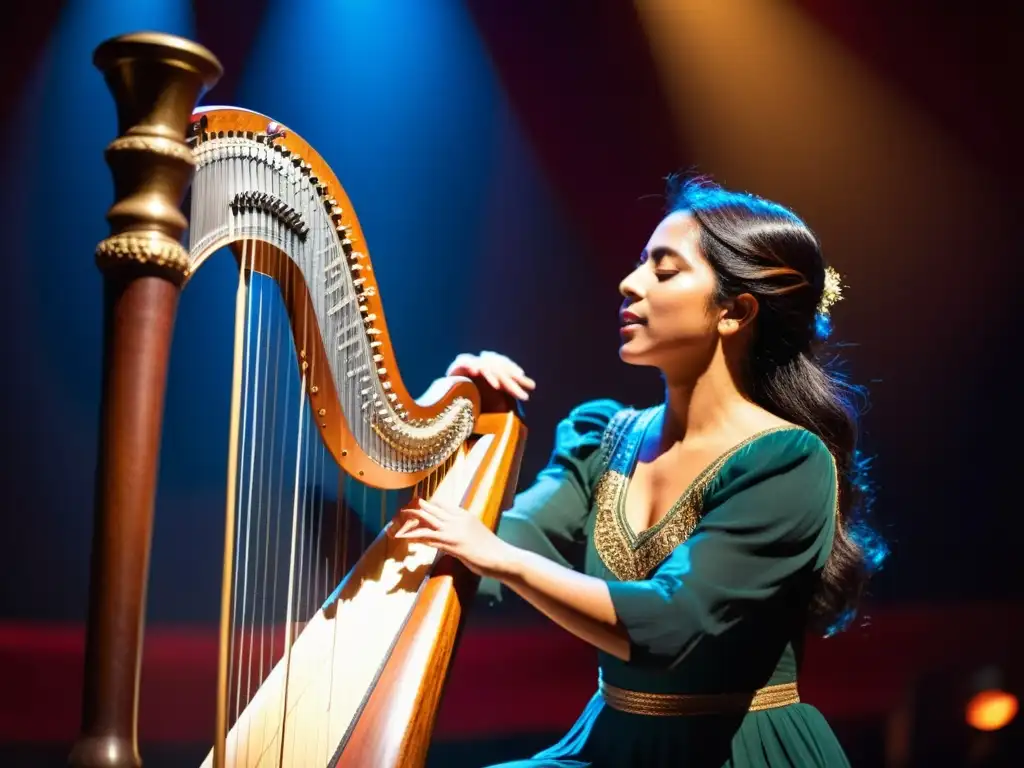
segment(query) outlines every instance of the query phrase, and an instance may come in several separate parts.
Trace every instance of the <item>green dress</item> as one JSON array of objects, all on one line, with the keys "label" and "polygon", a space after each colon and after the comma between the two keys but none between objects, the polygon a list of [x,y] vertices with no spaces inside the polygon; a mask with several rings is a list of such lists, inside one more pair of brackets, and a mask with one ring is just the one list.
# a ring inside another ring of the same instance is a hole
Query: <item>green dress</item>
[{"label": "green dress", "polygon": [[[630,638],[630,662],[598,651],[599,679],[625,691],[660,694],[740,694],[796,680],[810,598],[831,547],[836,521],[836,469],[826,445],[810,431],[787,427],[756,434],[713,462],[693,483],[660,523],[641,533],[632,532],[621,510],[642,433],[657,409],[635,411],[608,399],[581,404],[558,426],[552,457],[533,485],[519,494],[499,525],[500,538],[607,581],[615,609]],[[819,711],[805,702],[731,714],[647,715],[614,709],[598,691],[562,740],[536,756],[503,766],[618,766],[753,767],[850,765],[837,739]],[[484,579],[481,592],[500,597],[500,585]]]}]

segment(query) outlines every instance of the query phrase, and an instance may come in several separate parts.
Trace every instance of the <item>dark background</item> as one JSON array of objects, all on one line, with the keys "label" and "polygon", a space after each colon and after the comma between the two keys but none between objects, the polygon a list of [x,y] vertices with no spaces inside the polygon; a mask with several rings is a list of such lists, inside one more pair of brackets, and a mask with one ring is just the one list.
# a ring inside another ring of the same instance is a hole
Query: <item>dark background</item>
[{"label": "dark background", "polygon": [[[1020,33],[1024,16],[1015,3],[894,5],[874,0],[802,0],[791,2],[482,2],[399,0],[392,2],[64,2],[37,0],[13,11],[2,56],[4,271],[1,306],[5,450],[0,472],[6,531],[0,542],[0,648],[13,666],[59,634],[70,657],[85,612],[100,370],[100,278],[90,253],[107,232],[104,216],[113,192],[101,150],[116,132],[112,99],[90,59],[94,46],[111,35],[145,28],[184,34],[211,48],[225,65],[225,76],[203,103],[237,105],[264,112],[301,133],[329,162],[352,197],[368,240],[403,378],[417,394],[460,352],[494,348],[515,358],[539,383],[527,412],[530,435],[522,476],[529,481],[547,458],[555,424],[577,402],[606,396],[643,406],[660,396],[657,376],[621,365],[616,354],[617,287],[661,213],[663,180],[672,171],[693,169],[790,206],[811,223],[849,287],[834,313],[835,338],[855,380],[871,387],[863,437],[879,489],[876,516],[894,552],[872,589],[869,626],[838,642],[864,663],[905,670],[914,649],[879,642],[879,634],[899,625],[925,643],[953,649],[941,666],[967,667],[1002,655],[1021,600],[1017,321],[1021,270]],[[149,598],[149,628],[200,632],[213,624],[217,609],[234,274],[224,261],[210,263],[186,289],[178,317],[168,399]],[[32,690],[9,690],[16,704],[0,720],[15,765],[46,764],[74,735],[77,692],[41,696],[39,681],[16,678]],[[467,765],[542,745],[568,723],[560,713],[549,722],[467,735],[454,726],[441,741],[453,766],[474,740]],[[468,637],[485,637],[549,638],[547,622],[514,606],[474,613]],[[887,703],[845,718],[838,703],[832,711],[849,746],[879,758]],[[68,714],[33,736],[14,726],[14,709],[47,712],[58,695],[71,699]],[[855,663],[832,645],[818,669]],[[488,690],[516,708],[498,680]],[[823,687],[823,709],[843,691]]]}]

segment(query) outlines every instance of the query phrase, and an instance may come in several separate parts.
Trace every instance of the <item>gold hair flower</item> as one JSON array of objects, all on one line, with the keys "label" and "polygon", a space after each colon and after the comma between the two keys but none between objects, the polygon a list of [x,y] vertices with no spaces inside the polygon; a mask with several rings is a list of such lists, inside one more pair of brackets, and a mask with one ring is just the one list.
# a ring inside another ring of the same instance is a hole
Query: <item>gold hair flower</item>
[{"label": "gold hair flower", "polygon": [[824,285],[822,295],[818,305],[818,312],[824,315],[828,315],[832,306],[843,299],[843,288],[841,276],[833,267],[829,266],[825,268],[825,274]]}]

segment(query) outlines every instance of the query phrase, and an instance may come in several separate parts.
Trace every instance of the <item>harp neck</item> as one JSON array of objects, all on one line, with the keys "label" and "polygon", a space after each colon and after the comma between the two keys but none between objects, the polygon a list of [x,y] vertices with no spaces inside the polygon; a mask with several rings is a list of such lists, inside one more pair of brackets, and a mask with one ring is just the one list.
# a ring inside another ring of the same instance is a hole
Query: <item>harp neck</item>
[{"label": "harp neck", "polygon": [[213,107],[196,110],[190,138],[197,164],[192,190],[189,275],[195,273],[215,250],[232,244],[243,269],[270,275],[279,285],[289,313],[296,350],[321,435],[329,451],[346,472],[380,488],[407,487],[423,479],[456,450],[471,433],[480,397],[469,381],[452,379],[434,396],[414,400],[402,381],[387,325],[378,283],[362,229],[346,192],[326,162],[302,137],[259,113],[235,108]]}]

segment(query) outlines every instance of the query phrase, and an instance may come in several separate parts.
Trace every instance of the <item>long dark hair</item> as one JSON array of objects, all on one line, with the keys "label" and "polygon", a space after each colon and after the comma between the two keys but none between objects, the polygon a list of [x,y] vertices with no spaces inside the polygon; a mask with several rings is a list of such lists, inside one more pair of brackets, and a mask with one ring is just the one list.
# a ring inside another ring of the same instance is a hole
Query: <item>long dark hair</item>
[{"label": "long dark hair", "polygon": [[686,178],[675,176],[669,178],[669,211],[689,211],[700,224],[702,251],[717,276],[716,303],[747,292],[759,302],[748,374],[749,395],[758,404],[781,418],[816,433],[832,452],[839,474],[839,520],[833,544],[811,607],[815,626],[829,634],[846,627],[854,616],[867,581],[888,554],[886,544],[867,522],[873,496],[867,473],[869,461],[858,450],[858,420],[866,401],[864,388],[852,385],[836,367],[837,357],[824,362],[825,344],[830,331],[828,316],[818,311],[826,283],[826,267],[817,237],[801,219],[782,206],[753,195],[726,190],[706,177]]}]

